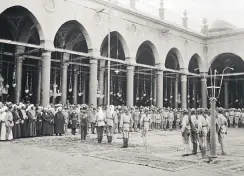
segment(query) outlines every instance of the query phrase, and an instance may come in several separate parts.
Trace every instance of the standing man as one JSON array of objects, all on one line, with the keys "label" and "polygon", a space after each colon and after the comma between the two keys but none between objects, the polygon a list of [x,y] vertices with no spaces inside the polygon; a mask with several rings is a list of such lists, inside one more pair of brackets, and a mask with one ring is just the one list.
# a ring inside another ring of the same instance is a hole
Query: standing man
[{"label": "standing man", "polygon": [[168,114],[169,130],[172,131],[173,127],[174,116],[174,112],[172,110],[171,108]]},{"label": "standing man", "polygon": [[[196,110],[194,109],[192,109],[191,112],[190,120],[189,120],[191,131],[191,141],[193,145],[193,150],[192,154],[195,155],[197,154],[197,148],[198,134],[198,130],[197,132],[198,126],[198,122],[196,114]],[[198,111],[200,112],[200,108]]]},{"label": "standing man", "polygon": [[86,140],[87,133],[87,129],[89,121],[88,118],[87,109],[88,108],[84,107],[80,110],[79,116],[80,122],[80,129],[81,137],[81,141],[84,140]]},{"label": "standing man", "polygon": [[107,131],[106,129],[107,133],[107,139],[109,144],[111,144],[112,140],[113,129],[114,119],[114,107],[112,104],[111,106],[107,108],[106,115],[106,123]]},{"label": "standing man", "polygon": [[106,120],[105,117],[104,112],[103,114],[103,110],[100,106],[98,109],[98,111],[96,117],[97,134],[98,143],[101,143],[103,138],[103,134]]},{"label": "standing man", "polygon": [[123,137],[123,144],[122,148],[126,148],[128,147],[129,135],[130,124],[132,120],[131,116],[127,107],[124,107],[124,111],[121,116],[120,127],[122,129]]},{"label": "standing man", "polygon": [[184,147],[184,154],[181,156],[189,156],[189,144],[190,128],[189,118],[188,116],[188,112],[185,108],[185,110],[183,110],[182,128],[181,129],[182,136]]},{"label": "standing man", "polygon": [[59,135],[60,136],[65,133],[64,132],[65,119],[64,115],[62,111],[62,107],[58,107],[57,110],[58,111],[55,115],[54,120],[54,130],[57,137]]},{"label": "standing man", "polygon": [[70,115],[70,120],[72,132],[73,135],[77,134],[76,133],[77,124],[78,120],[78,113],[77,113],[75,108],[73,108],[73,110],[71,114]]},{"label": "standing man", "polygon": [[208,133],[207,128],[208,124],[206,120],[203,115],[203,110],[201,109],[199,110],[198,119],[198,128],[199,140],[199,144],[201,147],[201,152],[202,160],[206,154],[207,138],[207,131]]},{"label": "standing man", "polygon": [[134,128],[134,132],[138,132],[138,127],[140,115],[140,112],[137,106],[136,108],[135,106],[135,110],[133,114]]},{"label": "standing man", "polygon": [[234,127],[234,120],[235,110],[233,107],[231,110],[230,108],[229,117],[230,127]]},{"label": "standing man", "polygon": [[95,134],[96,120],[96,115],[97,113],[96,108],[93,108],[91,112],[90,118],[91,126],[91,130],[92,134]]},{"label": "standing man", "polygon": [[241,114],[241,113],[240,109],[237,109],[234,117],[235,121],[235,128],[238,128],[239,121]]},{"label": "standing man", "polygon": [[222,153],[220,154],[225,155],[226,155],[224,148],[225,150],[225,135],[227,135],[227,120],[222,113],[222,110],[220,109],[218,114],[217,115],[217,128],[216,128],[218,135],[218,141],[220,144],[220,148]]}]

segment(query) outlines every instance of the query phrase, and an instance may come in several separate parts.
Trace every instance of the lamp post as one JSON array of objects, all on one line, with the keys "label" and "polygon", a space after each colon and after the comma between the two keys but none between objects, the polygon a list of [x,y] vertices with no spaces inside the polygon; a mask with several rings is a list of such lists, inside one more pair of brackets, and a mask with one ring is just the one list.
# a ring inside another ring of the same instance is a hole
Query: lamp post
[{"label": "lamp post", "polygon": [[[210,134],[211,146],[211,150],[210,154],[212,158],[216,158],[216,102],[219,97],[221,89],[223,79],[223,75],[225,71],[225,70],[229,69],[234,70],[233,68],[227,67],[223,70],[221,80],[221,83],[219,87],[217,87],[215,86],[216,82],[216,76],[217,70],[214,71],[214,75],[213,77],[212,70],[210,67],[211,81],[211,86],[206,88],[211,89],[211,95],[210,99],[211,111],[211,119]],[[217,98],[216,96],[216,89],[219,89],[219,92]]]},{"label": "lamp post", "polygon": [[[109,8],[108,19],[108,58],[112,57],[111,56],[110,53],[111,55],[110,50],[110,37],[111,39],[110,30],[110,26],[111,12],[112,8],[111,7],[111,0],[109,0],[108,3]],[[107,101],[108,101],[107,104],[109,107],[110,103],[110,60],[108,60],[108,75],[106,76],[108,76],[107,80],[108,78],[108,82],[107,93],[108,91],[107,96],[108,94]]]}]

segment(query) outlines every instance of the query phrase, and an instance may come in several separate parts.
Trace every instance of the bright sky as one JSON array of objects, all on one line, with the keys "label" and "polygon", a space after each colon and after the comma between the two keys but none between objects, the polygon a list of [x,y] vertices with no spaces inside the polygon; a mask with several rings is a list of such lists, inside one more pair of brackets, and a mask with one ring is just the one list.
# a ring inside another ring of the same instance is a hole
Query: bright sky
[{"label": "bright sky", "polygon": [[[219,19],[227,21],[236,26],[244,29],[244,0],[164,0],[164,5],[166,10],[165,13],[165,20],[181,24],[181,19],[183,15],[184,10],[186,9],[188,13],[189,23],[189,27],[194,29],[200,31],[200,27],[202,24],[202,19],[207,17],[209,24],[216,19]],[[159,15],[157,10],[160,4],[160,0],[137,0],[137,4],[136,8],[153,15]],[[118,0],[122,4],[129,5],[129,0]]]}]

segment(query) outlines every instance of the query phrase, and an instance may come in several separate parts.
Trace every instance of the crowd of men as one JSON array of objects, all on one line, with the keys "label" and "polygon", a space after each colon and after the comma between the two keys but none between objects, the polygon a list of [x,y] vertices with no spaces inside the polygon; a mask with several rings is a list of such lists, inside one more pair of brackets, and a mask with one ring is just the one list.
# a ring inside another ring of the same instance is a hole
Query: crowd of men
[{"label": "crowd of men", "polygon": [[[189,140],[190,138],[193,145],[193,150],[192,154],[197,154],[198,144],[204,158],[207,149],[210,150],[210,111],[207,109],[184,109],[186,110],[165,108],[159,109],[154,106],[148,107],[139,107],[129,108],[125,106],[105,106],[94,108],[93,105],[89,106],[83,105],[68,105],[64,106],[60,105],[51,105],[47,107],[35,106],[31,104],[25,104],[21,103],[17,104],[8,103],[4,104],[0,103],[0,140],[2,141],[28,137],[49,136],[67,134],[67,129],[71,127],[71,132],[74,136],[79,128],[81,140],[86,140],[87,133],[90,132],[93,134],[97,133],[98,144],[102,142],[104,135],[106,135],[108,143],[112,143],[112,137],[114,133],[122,133],[123,137],[123,148],[128,148],[129,132],[140,132],[143,139],[144,145],[147,145],[147,135],[148,131],[157,130],[177,130],[181,129],[183,139],[185,147],[185,156],[189,155]],[[227,132],[227,127],[244,127],[244,110],[236,109],[225,110],[219,107],[216,119],[217,117],[217,133],[219,136],[219,141],[221,148],[222,154],[225,154],[224,147],[224,136]]]}]

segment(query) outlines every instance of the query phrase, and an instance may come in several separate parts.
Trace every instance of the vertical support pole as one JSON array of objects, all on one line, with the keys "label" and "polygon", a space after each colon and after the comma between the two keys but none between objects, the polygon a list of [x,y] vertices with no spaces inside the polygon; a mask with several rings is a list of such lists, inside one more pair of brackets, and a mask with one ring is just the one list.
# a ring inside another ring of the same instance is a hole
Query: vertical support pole
[{"label": "vertical support pole", "polygon": [[21,57],[18,57],[16,61],[17,62],[16,65],[16,80],[15,95],[15,102],[18,103],[19,103],[21,99],[22,85],[22,71],[23,59],[25,58]]},{"label": "vertical support pole", "polygon": [[127,68],[127,88],[126,92],[127,90],[126,97],[127,95],[126,102],[127,106],[131,108],[134,106],[134,101],[133,103],[134,97],[134,66],[132,66],[128,65]]},{"label": "vertical support pole", "polygon": [[42,104],[45,108],[46,107],[49,105],[50,93],[50,76],[51,60],[51,52],[49,51],[43,51],[42,56]]},{"label": "vertical support pole", "polygon": [[184,109],[187,109],[187,75],[181,75],[181,99],[182,107],[180,108]]},{"label": "vertical support pole", "polygon": [[93,103],[93,107],[97,108],[97,64],[98,66],[97,61],[98,60],[92,59],[90,61],[90,67],[89,84],[89,105],[92,105]]},{"label": "vertical support pole", "polygon": [[157,107],[159,108],[163,108],[163,71],[157,71]]}]

